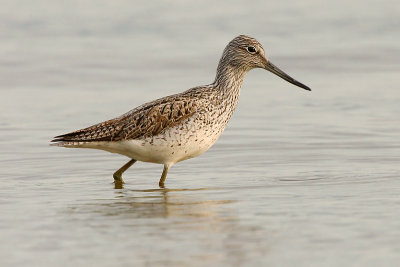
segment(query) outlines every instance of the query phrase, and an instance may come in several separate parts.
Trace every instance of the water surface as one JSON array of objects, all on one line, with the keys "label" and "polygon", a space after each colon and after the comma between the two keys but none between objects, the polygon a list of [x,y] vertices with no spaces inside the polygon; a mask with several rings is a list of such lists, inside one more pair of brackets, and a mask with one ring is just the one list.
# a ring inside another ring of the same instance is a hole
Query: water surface
[{"label": "water surface", "polygon": [[[270,2],[233,2],[229,5],[207,1],[196,3],[155,2],[147,3],[73,1],[68,4],[50,1],[4,3],[0,12],[0,177],[1,235],[0,260],[1,266],[166,266],[377,266],[396,266],[400,259],[400,146],[399,142],[400,122],[400,38],[399,5],[397,1],[362,1],[326,3],[306,0],[295,4]],[[177,164],[171,169],[166,181],[166,189],[159,189],[157,183],[162,171],[162,165],[137,163],[126,172],[124,189],[114,189],[112,173],[129,159],[101,151],[64,149],[47,146],[53,136],[88,126],[119,115],[145,102],[213,81],[220,54],[227,43],[239,33],[256,37],[264,46],[272,62],[314,90],[308,93],[262,70],[254,70],[248,74],[243,85],[239,106],[228,127],[216,145],[202,156]]]}]

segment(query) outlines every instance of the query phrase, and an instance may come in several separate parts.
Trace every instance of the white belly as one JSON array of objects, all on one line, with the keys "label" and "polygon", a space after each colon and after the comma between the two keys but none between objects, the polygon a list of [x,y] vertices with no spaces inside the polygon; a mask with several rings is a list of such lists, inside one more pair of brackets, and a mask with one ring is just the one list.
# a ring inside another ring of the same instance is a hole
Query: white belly
[{"label": "white belly", "polygon": [[207,126],[208,127],[191,127],[190,124],[184,124],[177,127],[171,128],[155,136],[137,139],[107,142],[92,142],[78,145],[79,147],[100,149],[115,153],[121,154],[139,161],[166,164],[171,164],[198,156],[208,150],[216,141],[221,134],[224,128]]}]

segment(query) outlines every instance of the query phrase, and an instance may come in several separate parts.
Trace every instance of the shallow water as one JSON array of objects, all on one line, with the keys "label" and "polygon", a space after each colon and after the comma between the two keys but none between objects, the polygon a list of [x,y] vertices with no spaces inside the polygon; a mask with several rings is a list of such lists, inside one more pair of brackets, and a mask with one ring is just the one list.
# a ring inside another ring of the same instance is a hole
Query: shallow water
[{"label": "shallow water", "polygon": [[[397,1],[362,1],[326,3],[307,1],[296,3],[233,2],[227,5],[206,1],[188,4],[171,2],[140,4],[121,1],[99,3],[79,1],[61,4],[49,1],[3,3],[0,13],[0,165],[0,204],[2,215],[0,222],[0,266],[166,266],[261,266],[396,266],[400,259],[400,145],[399,141],[400,125],[400,46],[400,6]],[[229,40],[242,33],[256,37],[264,46],[272,62],[314,90],[306,92],[262,70],[255,70],[247,74],[238,108],[228,127],[216,145],[202,156],[177,164],[171,169],[166,181],[166,190],[157,187],[162,165],[137,163],[126,172],[124,189],[114,189],[112,173],[129,159],[101,151],[65,149],[47,146],[52,137],[117,116],[147,101],[212,81],[220,54]]]}]

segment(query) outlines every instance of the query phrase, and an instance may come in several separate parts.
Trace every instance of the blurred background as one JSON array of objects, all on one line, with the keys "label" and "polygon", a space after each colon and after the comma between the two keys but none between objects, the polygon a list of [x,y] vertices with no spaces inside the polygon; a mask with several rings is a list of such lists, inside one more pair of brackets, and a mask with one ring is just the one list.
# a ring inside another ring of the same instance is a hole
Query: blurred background
[{"label": "blurred background", "polygon": [[[400,167],[400,90],[400,5],[398,1],[228,1],[40,1],[0,1],[0,204],[2,215],[0,222],[0,265],[5,266],[123,266],[205,266],[397,266],[400,259]],[[219,57],[227,43],[239,34],[252,36],[262,43],[269,59],[294,78],[311,87],[313,92],[304,91],[263,70],[253,70],[246,76],[237,110],[224,134],[212,149],[200,157],[175,165],[168,175],[165,190],[158,189],[157,183],[162,170],[162,165],[138,163],[126,172],[124,189],[114,189],[111,174],[129,159],[101,151],[65,149],[47,146],[53,136],[79,129],[118,116],[143,103],[213,81]]]}]

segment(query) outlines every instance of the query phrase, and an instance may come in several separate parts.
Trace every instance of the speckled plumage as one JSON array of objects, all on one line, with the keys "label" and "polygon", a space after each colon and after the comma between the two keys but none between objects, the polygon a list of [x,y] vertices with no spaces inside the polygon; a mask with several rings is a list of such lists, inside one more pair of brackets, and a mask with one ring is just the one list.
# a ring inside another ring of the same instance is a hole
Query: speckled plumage
[{"label": "speckled plumage", "polygon": [[[253,68],[265,68],[277,74],[290,82],[309,90],[309,88],[287,76],[283,77],[273,69],[268,69],[273,67],[280,71],[267,60],[264,50],[259,42],[253,38],[242,35],[232,40],[225,49],[219,63],[215,80],[212,84],[204,86],[198,86],[181,93],[165,97],[142,105],[117,118],[103,122],[81,130],[58,136],[53,140],[58,146],[102,149],[111,152],[125,155],[133,159],[126,169],[124,167],[119,170],[118,175],[114,174],[116,180],[120,179],[123,172],[137,160],[164,164],[163,176],[160,181],[160,186],[162,186],[169,167],[177,162],[200,155],[211,147],[222,133],[237,106],[241,87],[245,74]],[[256,52],[249,51],[252,46]]]}]

